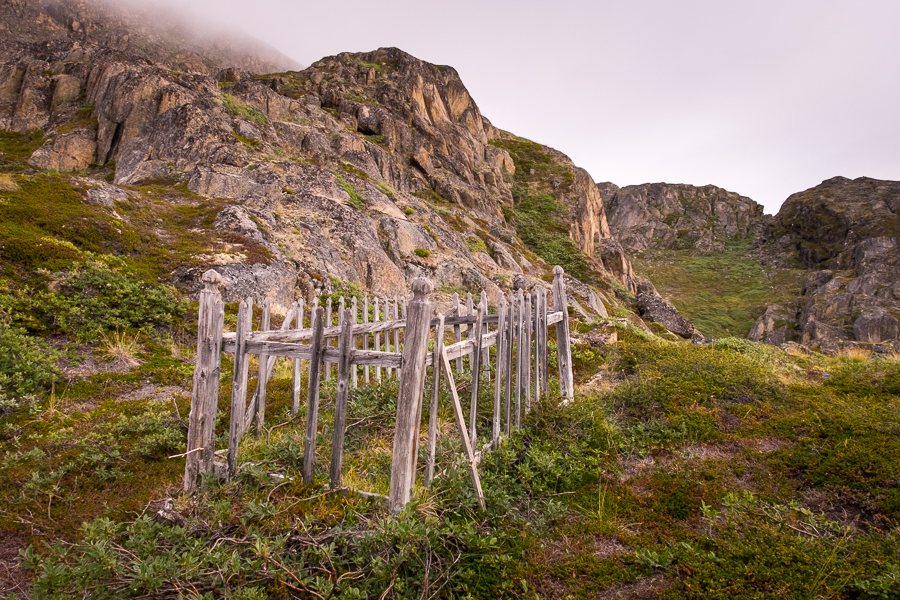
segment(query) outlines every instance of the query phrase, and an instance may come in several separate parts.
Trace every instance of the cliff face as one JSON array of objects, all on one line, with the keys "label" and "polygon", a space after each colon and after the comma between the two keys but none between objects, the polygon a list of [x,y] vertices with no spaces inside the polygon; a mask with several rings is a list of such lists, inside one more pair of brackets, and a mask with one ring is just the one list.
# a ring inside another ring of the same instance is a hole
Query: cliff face
[{"label": "cliff face", "polygon": [[849,342],[900,345],[900,182],[877,180],[863,177],[853,180],[836,176],[809,190],[791,195],[768,228],[760,251],[767,255],[776,256],[791,252],[798,253],[810,271],[795,306],[771,306],[766,316],[759,320],[750,335],[751,339],[774,342],[796,340],[828,350],[835,350]]},{"label": "cliff face", "polygon": [[[191,193],[231,202],[213,226],[224,235],[239,234],[265,245],[274,259],[265,267],[237,259],[226,266],[226,299],[234,299],[250,289],[284,298],[329,284],[326,275],[382,293],[400,293],[412,277],[427,275],[445,288],[496,291],[524,273],[538,281],[556,261],[574,257],[581,277],[606,290],[608,305],[614,304],[612,284],[635,288],[629,260],[609,234],[603,200],[590,176],[560,153],[533,143],[543,162],[536,167],[506,148],[519,138],[495,128],[482,114],[453,68],[428,64],[394,48],[328,57],[302,71],[257,75],[240,68],[222,68],[191,48],[175,51],[145,30],[114,27],[118,13],[79,2],[54,2],[44,6],[16,1],[3,4],[6,28],[18,32],[0,46],[0,130],[23,132],[40,130],[47,140],[29,159],[33,167],[58,171],[91,170],[108,174],[115,186],[186,183]],[[544,217],[553,222],[554,239],[528,241],[524,214],[516,215],[515,193],[525,181],[532,192],[547,190],[556,204]],[[190,289],[204,266],[172,275]],[[607,306],[595,298],[581,298],[602,312]]]},{"label": "cliff face", "polygon": [[650,249],[692,249],[698,252],[721,251],[725,238],[746,238],[753,230],[755,225],[763,216],[763,207],[751,199],[712,185],[700,186],[661,183],[634,185],[621,188],[610,183],[602,183],[597,186],[606,202],[610,230],[627,252],[635,253]]}]

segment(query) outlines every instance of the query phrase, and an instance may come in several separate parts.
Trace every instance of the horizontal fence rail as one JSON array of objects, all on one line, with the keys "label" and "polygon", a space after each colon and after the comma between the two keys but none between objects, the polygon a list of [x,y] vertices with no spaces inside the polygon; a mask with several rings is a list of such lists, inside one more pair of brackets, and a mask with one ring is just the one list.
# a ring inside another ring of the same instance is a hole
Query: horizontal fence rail
[{"label": "horizontal fence rail", "polygon": [[[547,290],[538,286],[532,294],[519,290],[507,296],[499,292],[495,314],[490,314],[485,292],[476,305],[470,293],[463,304],[455,293],[448,313],[436,315],[429,299],[433,285],[422,277],[413,281],[411,298],[339,298],[336,311],[332,298],[314,298],[307,317],[303,299],[292,304],[279,329],[270,329],[271,313],[268,299],[264,300],[258,330],[252,330],[253,298],[240,302],[235,332],[223,333],[224,305],[218,288],[223,278],[212,269],[203,275],[198,324],[198,342],[183,488],[193,490],[204,471],[231,478],[237,470],[240,438],[254,424],[258,436],[264,431],[268,381],[279,358],[292,361],[291,414],[300,412],[304,366],[308,375],[306,423],[302,476],[305,483],[312,483],[318,420],[321,381],[330,379],[336,366],[336,399],[329,478],[331,490],[340,487],[349,388],[393,378],[399,379],[389,499],[390,510],[397,512],[409,501],[415,482],[427,366],[432,368],[424,484],[428,487],[434,478],[439,400],[442,386],[447,390],[466,463],[481,507],[485,504],[477,467],[483,452],[499,446],[503,437],[520,426],[533,401],[549,394],[548,327],[555,326],[558,354],[560,392],[568,402],[574,394],[566,291],[561,267],[555,267],[552,288],[553,309],[548,307]],[[222,352],[234,353],[227,462],[216,462],[214,429]],[[478,452],[477,426],[479,393],[494,383],[490,439]],[[467,370],[471,376],[468,416],[454,378]],[[251,354],[259,357],[256,387],[248,401]],[[452,335],[453,343],[445,344],[445,335]]]}]

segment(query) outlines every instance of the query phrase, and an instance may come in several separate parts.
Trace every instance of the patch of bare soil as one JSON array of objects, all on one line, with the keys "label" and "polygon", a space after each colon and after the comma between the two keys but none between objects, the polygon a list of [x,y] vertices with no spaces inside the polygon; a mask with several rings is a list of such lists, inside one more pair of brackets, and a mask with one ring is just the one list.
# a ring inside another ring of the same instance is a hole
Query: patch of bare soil
[{"label": "patch of bare soil", "polygon": [[18,560],[19,550],[25,547],[23,539],[17,535],[7,531],[0,530],[0,597],[5,597],[16,594],[20,600],[26,600],[31,598],[31,578],[28,573],[20,564]]},{"label": "patch of bare soil", "polygon": [[651,576],[629,584],[619,584],[612,586],[594,597],[600,600],[625,599],[648,600],[659,598],[668,586],[669,582],[664,577],[658,576]]},{"label": "patch of bare soil", "polygon": [[167,401],[178,395],[190,395],[189,391],[176,386],[166,386],[150,384],[122,395],[117,399],[120,401],[152,400],[158,401]]}]

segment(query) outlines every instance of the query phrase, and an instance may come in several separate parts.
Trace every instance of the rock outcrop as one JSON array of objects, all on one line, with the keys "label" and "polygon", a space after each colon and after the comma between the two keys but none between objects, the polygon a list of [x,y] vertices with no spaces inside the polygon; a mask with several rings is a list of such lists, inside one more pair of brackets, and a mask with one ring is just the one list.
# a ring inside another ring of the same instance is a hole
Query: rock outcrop
[{"label": "rock outcrop", "polygon": [[[543,277],[560,254],[523,242],[510,222],[519,167],[504,144],[517,136],[497,129],[484,117],[454,68],[429,64],[394,48],[324,58],[302,71],[286,71],[280,62],[242,53],[242,60],[212,51],[189,36],[175,49],[152,25],[139,22],[140,9],[67,0],[18,0],[1,5],[0,20],[10,34],[0,45],[0,130],[24,132],[40,129],[47,139],[29,160],[36,168],[63,171],[105,167],[118,187],[158,182],[183,183],[196,195],[230,200],[213,226],[216,231],[264,245],[273,257],[267,268],[241,260],[252,254],[235,248],[235,259],[204,266],[227,265],[226,296],[264,288],[284,298],[311,285],[327,289],[332,277],[387,294],[401,293],[413,277],[430,276],[439,287],[500,289],[518,275]],[[603,200],[591,176],[558,151],[532,144],[548,157],[553,167],[532,177],[529,184],[554,191],[560,202],[556,226],[574,245],[562,256],[583,255],[578,276],[606,290],[606,304],[590,286],[579,287],[579,296],[592,313],[602,315],[616,300],[611,292],[613,279],[635,291],[632,267],[622,247],[611,237]],[[280,72],[267,76],[253,75],[266,67]],[[187,273],[172,275],[187,286]]]},{"label": "rock outcrop", "polygon": [[637,304],[641,318],[647,321],[659,323],[672,333],[689,340],[696,331],[694,326],[676,310],[674,306],[657,295],[649,293],[642,293],[637,296]]},{"label": "rock outcrop", "polygon": [[712,185],[700,186],[661,183],[634,185],[621,188],[607,182],[598,184],[599,192],[606,202],[610,231],[628,253],[638,253],[648,249],[692,249],[700,253],[723,249],[723,240],[727,238],[745,238],[753,232],[755,225],[763,215],[763,206],[748,198]]},{"label": "rock outcrop", "polygon": [[[754,328],[749,338],[778,344],[777,340],[794,339],[810,346],[833,352],[848,343],[900,346],[900,188],[900,182],[860,178],[854,180],[836,177],[806,191],[791,195],[768,228],[762,250],[771,254],[797,252],[810,271],[805,281],[794,319],[795,327],[783,309],[772,307]],[[780,329],[770,327],[770,314],[783,314],[784,332],[773,337],[769,332]]]}]

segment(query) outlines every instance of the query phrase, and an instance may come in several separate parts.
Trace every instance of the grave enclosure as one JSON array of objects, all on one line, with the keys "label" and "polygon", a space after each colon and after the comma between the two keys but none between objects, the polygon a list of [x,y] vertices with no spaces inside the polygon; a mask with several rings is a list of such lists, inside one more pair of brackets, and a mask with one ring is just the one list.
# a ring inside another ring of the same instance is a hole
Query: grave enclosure
[{"label": "grave enclosure", "polygon": [[[566,293],[562,267],[555,267],[552,287],[553,309],[548,308],[547,290],[538,287],[533,295],[519,290],[507,298],[500,292],[495,314],[490,314],[484,291],[476,307],[470,293],[463,307],[455,293],[451,310],[434,316],[434,305],[427,299],[433,288],[428,279],[414,279],[410,299],[372,299],[370,320],[369,299],[345,301],[321,306],[317,297],[310,308],[310,327],[304,328],[304,300],[292,304],[279,330],[271,330],[269,303],[265,300],[259,330],[252,330],[252,298],[240,302],[235,333],[223,333],[224,306],[218,287],[222,279],[213,269],[203,274],[198,323],[198,341],[187,446],[184,488],[189,491],[195,488],[201,473],[210,472],[229,478],[237,471],[240,439],[254,421],[261,433],[265,415],[267,382],[279,357],[293,362],[292,415],[296,415],[304,398],[307,406],[305,443],[302,474],[304,483],[312,483],[318,422],[320,385],[336,371],[337,382],[330,471],[330,489],[341,488],[341,470],[349,388],[394,377],[399,379],[389,497],[390,510],[397,513],[408,502],[415,482],[425,383],[430,365],[433,382],[429,403],[424,484],[429,485],[434,476],[439,391],[442,384],[448,390],[463,451],[480,504],[485,507],[477,468],[481,453],[476,451],[476,423],[479,388],[493,385],[492,437],[483,452],[496,447],[520,424],[534,401],[548,395],[548,327],[556,327],[560,393],[569,401],[574,393]],[[217,462],[214,427],[217,408],[222,352],[234,353],[227,461]],[[467,421],[453,375],[463,371],[465,356],[472,375]],[[249,355],[258,355],[259,370],[256,388],[248,400]],[[308,388],[301,389],[302,369],[308,369]],[[451,330],[455,343],[443,342]],[[336,308],[338,324],[332,326]],[[498,346],[493,357],[488,348]]]}]

